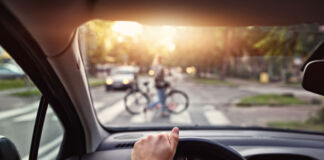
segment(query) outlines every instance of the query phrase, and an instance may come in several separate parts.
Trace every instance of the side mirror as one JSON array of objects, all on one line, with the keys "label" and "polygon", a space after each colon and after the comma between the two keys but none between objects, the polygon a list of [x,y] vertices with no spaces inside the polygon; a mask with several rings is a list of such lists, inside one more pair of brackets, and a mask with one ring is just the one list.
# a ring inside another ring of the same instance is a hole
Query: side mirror
[{"label": "side mirror", "polygon": [[305,65],[303,78],[302,83],[302,87],[306,90],[320,95],[324,95],[324,60],[315,60],[310,62],[306,65]]},{"label": "side mirror", "polygon": [[0,137],[0,159],[3,160],[20,160],[20,156],[15,146],[8,138],[1,136]]},{"label": "side mirror", "polygon": [[320,95],[324,95],[324,73],[323,75],[324,67],[324,41],[321,41],[313,50],[311,55],[307,59],[301,69],[303,72],[302,87],[306,90]]}]

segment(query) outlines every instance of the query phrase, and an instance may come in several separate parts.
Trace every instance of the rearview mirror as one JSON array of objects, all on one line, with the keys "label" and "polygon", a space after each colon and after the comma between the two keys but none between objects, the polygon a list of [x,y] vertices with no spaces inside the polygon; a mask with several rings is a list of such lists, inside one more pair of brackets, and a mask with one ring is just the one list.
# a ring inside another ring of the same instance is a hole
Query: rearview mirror
[{"label": "rearview mirror", "polygon": [[303,78],[302,83],[303,88],[306,90],[317,94],[324,95],[324,60],[315,60],[310,62],[305,65]]}]

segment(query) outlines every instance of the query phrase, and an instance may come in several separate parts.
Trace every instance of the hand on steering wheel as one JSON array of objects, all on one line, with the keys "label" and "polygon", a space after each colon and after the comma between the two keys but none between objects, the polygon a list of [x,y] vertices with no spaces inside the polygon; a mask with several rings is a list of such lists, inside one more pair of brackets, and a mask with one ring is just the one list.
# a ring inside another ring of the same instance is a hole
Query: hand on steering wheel
[{"label": "hand on steering wheel", "polygon": [[245,160],[242,156],[234,150],[228,147],[210,140],[203,139],[197,138],[184,138],[179,140],[179,130],[176,126],[171,132],[170,135],[163,133],[155,135],[150,135],[136,142],[133,149],[131,157],[132,160],[175,160],[190,159],[207,160]]},{"label": "hand on steering wheel", "polygon": [[131,156],[131,160],[172,160],[175,154],[179,140],[179,130],[176,126],[171,132],[169,136],[167,133],[163,133],[155,135],[150,135],[146,137],[141,139],[135,143]]}]

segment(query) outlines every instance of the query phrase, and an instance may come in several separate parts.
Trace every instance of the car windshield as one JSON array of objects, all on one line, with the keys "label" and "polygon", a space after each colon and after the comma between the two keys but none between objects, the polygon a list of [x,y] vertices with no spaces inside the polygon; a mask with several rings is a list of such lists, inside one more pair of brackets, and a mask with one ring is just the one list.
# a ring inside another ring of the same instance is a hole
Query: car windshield
[{"label": "car windshield", "polygon": [[[243,127],[256,126],[270,128],[279,128],[309,131],[324,131],[324,120],[323,97],[306,91],[301,86],[302,76],[301,67],[313,49],[324,37],[324,27],[316,24],[306,24],[290,26],[258,26],[236,27],[207,27],[185,26],[153,26],[141,24],[136,22],[92,20],[79,27],[79,36],[84,62],[87,68],[92,97],[99,121],[106,127],[120,127],[185,126],[206,127],[230,126]],[[131,73],[130,71],[118,70],[118,66],[131,66],[139,69],[133,78],[110,79],[110,75]]]},{"label": "car windshield", "polygon": [[117,71],[113,71],[112,70],[111,75],[130,75],[134,73],[132,71],[122,70],[115,70]]}]

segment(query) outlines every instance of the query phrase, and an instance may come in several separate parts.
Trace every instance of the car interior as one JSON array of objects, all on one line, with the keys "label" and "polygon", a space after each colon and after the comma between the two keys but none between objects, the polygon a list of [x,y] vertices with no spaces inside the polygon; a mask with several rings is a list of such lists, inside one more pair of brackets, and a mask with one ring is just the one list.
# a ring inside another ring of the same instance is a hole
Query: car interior
[{"label": "car interior", "polygon": [[[301,0],[263,1],[253,0],[245,1],[223,0],[174,0],[154,1],[140,0],[136,1],[126,0],[50,0],[46,1],[28,0],[15,1],[9,0],[1,0],[0,5],[0,44],[12,55],[10,55],[31,79],[40,91],[42,96],[37,113],[29,156],[30,160],[37,159],[44,118],[49,103],[64,128],[64,136],[56,159],[109,160],[129,160],[135,142],[146,136],[163,132],[167,132],[174,126],[128,126],[106,127],[99,122],[92,98],[85,65],[83,59],[83,51],[79,39],[79,26],[91,20],[98,19],[113,21],[135,21],[142,24],[151,25],[199,26],[203,27],[218,26],[278,26],[311,23],[324,25],[324,19],[322,15],[324,8],[324,2],[320,0]],[[324,160],[324,133],[316,132],[264,128],[251,126],[244,127],[222,126],[213,127],[195,126],[180,126],[180,140],[174,160],[188,159],[207,160],[211,159],[232,160]],[[305,90],[324,96],[323,78],[321,70],[324,66],[322,54],[324,43],[321,43],[314,49],[302,68],[303,74],[302,85]],[[15,146],[8,138],[0,137],[0,159],[22,159]]]}]

